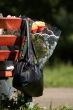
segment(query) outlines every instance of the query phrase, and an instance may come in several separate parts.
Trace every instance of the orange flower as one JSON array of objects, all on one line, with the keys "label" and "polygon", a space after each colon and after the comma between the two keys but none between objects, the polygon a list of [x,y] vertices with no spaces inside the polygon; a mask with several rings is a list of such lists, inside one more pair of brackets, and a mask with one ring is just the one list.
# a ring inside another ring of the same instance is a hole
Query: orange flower
[{"label": "orange flower", "polygon": [[45,26],[45,22],[39,21],[37,21],[33,23],[32,26],[32,32],[35,33],[35,32],[44,30]]},{"label": "orange flower", "polygon": [[38,27],[38,31],[40,31],[44,30],[45,26],[45,22],[39,21],[34,22],[36,23]]}]

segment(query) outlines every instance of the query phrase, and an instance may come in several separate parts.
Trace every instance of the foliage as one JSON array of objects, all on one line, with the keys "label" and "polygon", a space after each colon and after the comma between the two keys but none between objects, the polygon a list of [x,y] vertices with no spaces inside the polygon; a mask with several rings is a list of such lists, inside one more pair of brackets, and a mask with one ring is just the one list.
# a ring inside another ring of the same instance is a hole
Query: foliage
[{"label": "foliage", "polygon": [[[16,101],[12,100],[8,100],[10,99],[6,96],[8,95],[2,94],[0,98],[0,110],[33,110],[31,109],[36,110],[40,110],[40,106],[39,108],[38,104],[33,104],[33,102],[25,103],[25,100],[23,96],[18,96],[18,100]],[[4,98],[2,98],[3,95]]]},{"label": "foliage", "polygon": [[26,108],[23,106],[22,105],[19,109],[15,108],[16,109],[12,108],[14,109],[9,108],[11,109],[8,108],[0,107],[0,110],[73,110],[73,108],[72,107],[62,106],[54,108],[53,109],[51,105],[49,108],[43,108],[39,107],[36,103],[33,107],[34,108],[30,108],[28,105]]},{"label": "foliage", "polygon": [[73,28],[73,5],[72,7],[73,1],[71,0],[66,2],[63,0],[35,0],[37,1],[31,0],[33,1],[25,0],[15,0],[17,1],[13,0],[12,1],[6,0],[0,0],[0,12],[7,16],[8,14],[17,15],[17,16],[21,15],[25,15],[35,19],[42,19],[48,22],[53,23],[61,27],[62,30],[63,28],[64,33],[67,34],[73,32],[71,31]]},{"label": "foliage", "polygon": [[[5,94],[2,94],[5,97],[4,100],[2,100],[2,96],[0,97],[0,110],[73,110],[73,108],[68,106],[63,106],[61,105],[61,106],[55,108],[55,107],[52,107],[52,103],[50,105],[49,108],[46,108],[46,107],[41,107],[38,104],[34,104],[33,102],[25,103],[23,102],[23,97],[19,97],[20,100],[19,103],[17,103],[12,100],[9,100]],[[22,103],[22,104],[21,103]],[[20,104],[21,104],[21,105]]]}]

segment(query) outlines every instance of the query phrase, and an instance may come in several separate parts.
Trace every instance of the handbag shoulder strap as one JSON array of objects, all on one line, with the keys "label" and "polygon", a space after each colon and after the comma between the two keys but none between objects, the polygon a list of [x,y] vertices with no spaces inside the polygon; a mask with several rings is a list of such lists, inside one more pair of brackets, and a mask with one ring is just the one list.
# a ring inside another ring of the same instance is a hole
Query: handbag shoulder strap
[{"label": "handbag shoulder strap", "polygon": [[22,59],[26,59],[27,57],[27,61],[30,63],[32,63],[31,56],[32,53],[32,57],[35,57],[36,59],[37,64],[38,62],[38,61],[35,51],[34,46],[32,40],[31,36],[32,38],[31,34],[31,30],[32,22],[31,24],[32,21],[28,18],[23,18],[22,32],[22,36],[24,36],[25,33],[26,37],[26,41],[22,47],[21,46],[22,56],[23,54]]},{"label": "handbag shoulder strap", "polygon": [[[21,39],[20,46],[19,52],[20,50],[19,55],[19,60],[23,59],[25,56],[27,49],[27,34],[26,29],[27,31],[26,26],[26,22],[25,18],[26,20],[25,16],[22,16],[22,20],[21,29],[21,33],[20,34],[21,38],[20,41]],[[20,54],[21,54],[21,55],[20,56]]]},{"label": "handbag shoulder strap", "polygon": [[38,63],[38,60],[35,50],[34,46],[32,41],[31,40],[32,49],[35,57]]},{"label": "handbag shoulder strap", "polygon": [[32,50],[33,53],[36,59],[36,63],[39,63],[38,59],[36,55],[35,49],[32,41],[31,28],[32,24],[30,19],[28,19],[26,20],[27,28],[27,33],[28,45],[28,58],[30,61],[30,53],[31,55],[30,51]]}]

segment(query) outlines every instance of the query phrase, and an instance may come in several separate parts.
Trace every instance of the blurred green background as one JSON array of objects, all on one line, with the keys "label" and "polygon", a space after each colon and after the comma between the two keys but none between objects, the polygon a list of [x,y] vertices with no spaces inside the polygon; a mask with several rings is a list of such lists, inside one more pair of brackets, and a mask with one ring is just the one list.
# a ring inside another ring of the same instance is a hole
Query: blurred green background
[{"label": "blurred green background", "polygon": [[[3,13],[3,16],[12,15],[18,16],[23,15],[24,15],[36,20],[43,20],[49,24],[50,24],[57,27],[61,30],[61,35],[57,46],[52,56],[47,63],[45,68],[45,74],[47,72],[48,76],[50,75],[51,77],[54,73],[58,73],[59,74],[59,77],[58,76],[58,75],[53,76],[54,78],[52,79],[53,78],[47,79],[49,80],[48,81],[51,79],[51,81],[49,82],[46,83],[50,83],[53,87],[53,85],[58,86],[60,85],[70,86],[70,85],[73,86],[73,84],[72,82],[69,84],[68,81],[67,81],[66,85],[61,83],[62,82],[66,82],[65,80],[67,79],[67,80],[73,80],[72,76],[73,72],[72,68],[73,68],[73,37],[73,0],[42,0],[0,0],[0,13]],[[65,77],[66,79],[65,79],[61,80],[60,84],[57,81],[57,84],[53,82],[52,81],[56,81],[60,76],[61,79],[60,73],[62,76],[62,78],[68,74],[68,77]],[[61,66],[56,66],[56,65],[60,65]],[[50,70],[55,70],[55,72],[53,71]],[[58,70],[60,68],[62,69]],[[70,79],[69,77],[70,75]],[[56,77],[57,79],[55,79]],[[48,72],[47,70],[48,69]],[[56,70],[57,68],[57,71]],[[64,73],[66,74],[63,74]]]}]

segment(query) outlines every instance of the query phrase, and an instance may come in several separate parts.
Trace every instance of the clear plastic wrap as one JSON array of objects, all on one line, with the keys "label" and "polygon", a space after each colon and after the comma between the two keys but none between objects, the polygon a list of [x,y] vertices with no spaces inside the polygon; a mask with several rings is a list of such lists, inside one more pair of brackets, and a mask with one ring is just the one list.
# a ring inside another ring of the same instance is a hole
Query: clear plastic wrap
[{"label": "clear plastic wrap", "polygon": [[60,36],[61,32],[58,28],[50,26],[46,24],[44,28],[40,31],[37,30],[36,32],[32,33],[32,39],[35,49],[36,55],[41,67],[43,67],[46,62],[51,56],[52,55],[57,44]]}]

